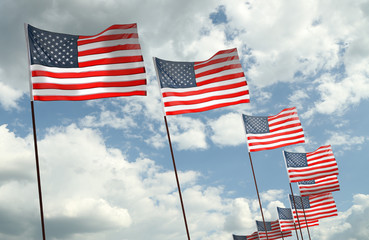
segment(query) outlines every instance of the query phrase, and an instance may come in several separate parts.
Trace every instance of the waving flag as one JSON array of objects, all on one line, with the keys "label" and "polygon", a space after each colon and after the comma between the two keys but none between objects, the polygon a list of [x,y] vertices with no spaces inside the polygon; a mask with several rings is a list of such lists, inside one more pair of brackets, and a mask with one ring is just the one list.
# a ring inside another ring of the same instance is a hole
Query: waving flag
[{"label": "waving flag", "polygon": [[331,192],[338,191],[340,190],[340,186],[336,175],[335,175],[327,177],[321,178],[306,181],[298,182],[298,186],[300,193],[301,196],[315,195],[325,193]]},{"label": "waving flag", "polygon": [[[326,193],[324,194],[315,195],[307,196],[303,197],[294,195],[294,198],[297,210],[294,209],[294,205],[292,195],[289,195],[290,199],[290,202],[294,219],[297,221],[297,215],[301,219],[305,219],[306,215],[306,220],[308,221],[312,220],[316,220],[324,218],[336,216],[338,215],[336,205],[332,195],[332,193]],[[305,210],[305,216],[304,212]],[[302,199],[302,204],[301,202]]]},{"label": "waving flag", "polygon": [[275,221],[267,221],[265,222],[266,228],[266,230],[265,229],[263,221],[256,221],[259,237],[259,239],[263,240],[267,239],[266,234],[265,232],[266,231],[268,236],[268,239],[270,240],[293,236],[291,231],[286,231],[282,232],[278,220]]},{"label": "waving flag", "polygon": [[316,220],[307,221],[307,225],[304,218],[295,221],[294,221],[291,208],[283,208],[277,207],[278,214],[280,227],[282,232],[287,231],[294,231],[296,226],[296,229],[309,227],[318,226],[320,221]]},{"label": "waving flag", "polygon": [[284,151],[284,155],[287,168],[287,172],[290,180],[290,182],[297,182],[306,181],[333,175],[338,175],[338,167],[330,145],[319,147],[316,151],[307,153],[293,153]]},{"label": "waving flag", "polygon": [[243,115],[244,124],[246,132],[248,147],[250,152],[273,149],[286,146],[305,142],[304,133],[300,121],[298,117],[296,107],[283,109],[279,114],[272,116],[264,117]]},{"label": "waving flag", "polygon": [[178,62],[163,60],[158,58],[154,58],[154,62],[160,87],[161,87],[162,98],[164,109],[166,115],[173,115],[205,111],[217,108],[249,102],[249,91],[243,70],[238,57],[237,48],[217,52],[213,57],[205,61],[197,62]]},{"label": "waving flag", "polygon": [[43,101],[66,100],[87,100],[101,98],[141,95],[146,95],[146,76],[144,64],[138,37],[136,24],[126,24],[124,25],[113,25],[97,35],[89,36],[81,36],[51,32],[39,29],[30,25],[26,25],[26,36],[28,40],[29,55],[30,59],[31,83],[31,99]]}]

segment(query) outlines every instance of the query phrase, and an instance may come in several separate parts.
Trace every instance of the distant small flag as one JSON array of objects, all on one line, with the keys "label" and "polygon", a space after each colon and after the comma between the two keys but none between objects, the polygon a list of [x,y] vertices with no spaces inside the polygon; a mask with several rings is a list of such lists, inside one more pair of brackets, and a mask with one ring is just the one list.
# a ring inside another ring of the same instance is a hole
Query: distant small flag
[{"label": "distant small flag", "polygon": [[283,238],[292,236],[292,232],[290,231],[286,231],[282,232],[278,220],[275,221],[267,221],[265,222],[266,228],[264,226],[264,222],[262,221],[256,221],[257,228],[259,236],[259,239],[263,240],[267,239],[266,233],[268,236],[268,239],[271,240]]},{"label": "distant small flag", "polygon": [[304,218],[295,221],[294,221],[291,208],[283,208],[277,207],[278,214],[281,231],[293,231],[300,228],[306,228],[307,226],[308,225],[308,227],[318,226],[320,221],[316,220],[312,220],[307,222],[308,224],[306,224],[306,222]]},{"label": "distant small flag", "polygon": [[338,167],[330,145],[319,147],[315,152],[301,153],[295,153],[284,151],[284,155],[287,168],[287,172],[290,180],[290,182],[297,182],[306,181],[333,175],[338,175]]},{"label": "distant small flag", "polygon": [[247,237],[246,236],[238,235],[234,235],[233,233],[232,237],[233,235],[233,240],[247,240]]},{"label": "distant small flag", "polygon": [[31,76],[31,99],[43,101],[68,100],[87,100],[101,98],[141,95],[146,95],[146,74],[140,45],[138,39],[137,28],[136,24],[113,25],[100,33],[92,36],[81,36],[51,32],[39,29],[27,24],[26,27],[26,34],[29,51]]},{"label": "distant small flag", "polygon": [[[306,215],[306,221],[315,220],[336,216],[338,215],[336,205],[332,195],[332,193],[326,193],[324,194],[307,196],[303,197],[294,195],[295,205],[296,203],[297,214],[294,208],[293,198],[292,195],[289,195],[291,207],[294,219],[297,221],[297,215],[301,219],[305,219]],[[301,202],[302,199],[302,204]],[[305,210],[305,215],[304,214]]]},{"label": "distant small flag", "polygon": [[295,107],[282,110],[279,114],[272,116],[264,117],[243,115],[243,118],[245,127],[248,146],[250,152],[273,149],[286,146],[305,142],[304,133]]},{"label": "distant small flag", "polygon": [[236,48],[217,52],[213,57],[205,61],[197,62],[178,62],[163,60],[158,58],[154,58],[154,62],[162,95],[162,99],[164,107],[165,115],[173,115],[206,111],[217,108],[249,102],[249,90]]},{"label": "distant small flag", "polygon": [[340,189],[340,187],[338,179],[336,175],[325,177],[306,181],[298,182],[298,186],[300,193],[301,196],[315,195],[325,193],[337,191],[341,190]]}]

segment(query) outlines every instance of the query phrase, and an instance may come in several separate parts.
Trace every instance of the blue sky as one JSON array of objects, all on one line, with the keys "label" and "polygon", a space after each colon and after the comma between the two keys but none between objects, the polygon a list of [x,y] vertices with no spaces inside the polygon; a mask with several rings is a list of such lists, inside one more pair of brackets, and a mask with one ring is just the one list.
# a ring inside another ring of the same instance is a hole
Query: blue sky
[{"label": "blue sky", "polygon": [[95,34],[115,23],[137,23],[148,79],[148,96],[75,102],[35,102],[47,240],[80,239],[162,239],[180,240],[186,237],[166,134],[159,91],[152,61],[153,56],[169,60],[198,61],[207,59],[219,50],[237,47],[250,90],[250,103],[199,113],[168,117],[176,161],[182,189],[191,239],[231,239],[233,234],[250,234],[256,229],[255,220],[261,219],[249,161],[241,114],[265,116],[277,114],[284,108],[296,106],[306,137],[306,143],[274,150],[252,153],[253,161],[266,220],[275,220],[277,216],[276,206],[288,207],[289,185],[282,154],[283,149],[291,151],[313,151],[322,145],[331,144],[339,167],[341,191],[333,193],[339,213],[338,217],[322,220],[319,227],[311,229],[312,238],[325,240],[354,239],[366,239],[369,235],[369,193],[367,185],[368,149],[369,65],[369,2],[364,0],[354,1],[290,1],[284,0],[262,1],[192,1],[129,1],[71,0],[57,1],[36,0],[32,1],[1,1],[0,6],[1,49],[0,57],[0,239],[41,239],[29,95],[27,56],[23,24],[27,23],[46,30],[73,34],[88,35]]}]

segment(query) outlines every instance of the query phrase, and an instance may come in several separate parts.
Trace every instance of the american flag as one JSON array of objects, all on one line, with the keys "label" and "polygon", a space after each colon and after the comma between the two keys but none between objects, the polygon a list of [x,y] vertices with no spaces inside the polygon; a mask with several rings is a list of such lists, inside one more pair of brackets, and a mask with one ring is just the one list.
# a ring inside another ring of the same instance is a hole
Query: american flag
[{"label": "american flag", "polygon": [[298,117],[296,107],[283,109],[279,114],[272,116],[263,117],[259,116],[253,116],[243,115],[243,119],[246,132],[248,147],[250,152],[273,149],[281,147],[305,142],[304,133],[300,121]]},{"label": "american flag", "polygon": [[144,64],[138,37],[136,24],[126,24],[122,25],[114,25],[96,35],[88,36],[82,36],[58,33],[42,30],[34,27],[30,25],[26,25],[26,36],[28,40],[29,55],[30,59],[31,83],[31,100],[49,101],[62,100],[87,100],[101,98],[140,95],[146,95],[146,76]]},{"label": "american flag", "polygon": [[[332,195],[332,193],[327,193],[323,194],[307,196],[303,197],[294,195],[295,196],[289,195],[290,201],[291,206],[294,219],[297,220],[297,215],[301,219],[305,219],[306,215],[306,221],[315,220],[336,216],[338,215],[336,205]],[[293,198],[296,204],[297,214],[294,207]],[[301,202],[302,199],[302,204]],[[305,215],[304,214],[305,210]]]},{"label": "american flag", "polygon": [[284,151],[284,156],[286,164],[288,176],[289,176],[290,182],[300,182],[333,175],[338,175],[338,167],[330,145],[319,147],[316,151],[312,152],[304,153],[295,153]]},{"label": "american flag", "polygon": [[232,237],[233,235],[233,240],[247,240],[247,237],[243,235],[234,235],[233,233]]},{"label": "american flag", "polygon": [[281,231],[293,231],[297,229],[302,228],[317,226],[319,225],[319,221],[315,220],[307,221],[307,225],[304,218],[294,221],[293,219],[292,212],[291,208],[283,208],[277,207],[278,214]]},{"label": "american flag", "polygon": [[256,219],[257,231],[258,229],[259,238],[260,240],[264,240],[267,239],[266,233],[267,231],[268,239],[271,240],[278,239],[292,236],[292,232],[290,231],[286,231],[282,232],[278,220],[274,221],[267,221],[265,222],[266,228],[265,230],[264,223],[263,221],[257,221]]},{"label": "american flag", "polygon": [[301,196],[315,195],[325,193],[337,191],[341,190],[340,189],[340,187],[338,179],[336,175],[325,177],[306,181],[298,182],[298,186],[300,193]]},{"label": "american flag", "polygon": [[173,115],[205,111],[217,108],[249,102],[249,90],[236,48],[217,52],[213,57],[205,61],[197,62],[178,62],[163,60],[158,58],[154,58],[154,62],[161,91],[165,115]]}]

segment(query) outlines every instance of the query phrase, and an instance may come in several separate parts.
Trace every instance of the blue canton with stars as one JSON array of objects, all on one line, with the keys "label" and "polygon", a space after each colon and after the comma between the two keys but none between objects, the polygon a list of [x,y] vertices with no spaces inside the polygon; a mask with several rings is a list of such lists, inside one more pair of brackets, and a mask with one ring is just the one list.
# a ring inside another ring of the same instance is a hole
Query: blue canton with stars
[{"label": "blue canton with stars", "polygon": [[284,151],[285,158],[287,166],[288,167],[307,167],[307,161],[306,154],[304,153],[293,153]]},{"label": "blue canton with stars", "polygon": [[[302,208],[306,209],[310,208],[310,204],[309,197],[307,196],[303,197],[294,195],[294,198],[297,210],[298,209],[304,209]],[[293,198],[291,194],[289,194],[291,205],[294,209],[294,205]],[[301,204],[301,200],[302,198],[302,202]],[[302,205],[303,202],[303,207]]]},{"label": "blue canton with stars", "polygon": [[[258,231],[265,231],[264,224],[264,222],[260,221],[258,221],[256,220],[257,227]],[[272,230],[271,226],[271,222],[265,222],[266,230],[266,231],[270,231]]]},{"label": "blue canton with stars", "polygon": [[306,185],[315,184],[315,180],[306,180],[308,181],[303,181],[297,183],[301,185]]},{"label": "blue canton with stars", "polygon": [[248,237],[244,236],[233,235],[233,240],[247,240],[247,238]]},{"label": "blue canton with stars", "polygon": [[168,61],[156,58],[155,58],[157,69],[158,75],[160,82],[161,88],[184,88],[197,87],[196,82],[194,68],[194,63],[190,62],[178,62]]},{"label": "blue canton with stars", "polygon": [[293,219],[292,214],[292,212],[290,208],[283,208],[277,207],[278,215],[279,215],[279,219],[287,220],[291,220]]},{"label": "blue canton with stars", "polygon": [[38,64],[51,67],[68,68],[78,68],[78,54],[77,43],[78,37],[77,35],[73,35],[57,33],[42,30],[34,27],[28,24],[28,32],[30,56],[31,64]]},{"label": "blue canton with stars", "polygon": [[268,117],[251,116],[243,115],[243,117],[245,128],[247,134],[260,134],[267,133],[271,132],[269,130]]}]

